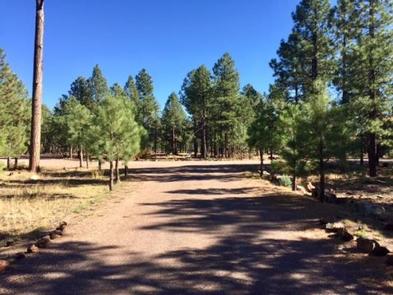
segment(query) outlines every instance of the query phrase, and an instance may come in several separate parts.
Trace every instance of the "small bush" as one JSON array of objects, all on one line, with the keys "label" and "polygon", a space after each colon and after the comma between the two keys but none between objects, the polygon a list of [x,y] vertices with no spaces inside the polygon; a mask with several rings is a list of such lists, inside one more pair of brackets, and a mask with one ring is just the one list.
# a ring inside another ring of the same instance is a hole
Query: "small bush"
[{"label": "small bush", "polygon": [[278,179],[279,181],[279,183],[281,186],[290,187],[292,186],[292,182],[290,177],[287,175],[283,175]]}]

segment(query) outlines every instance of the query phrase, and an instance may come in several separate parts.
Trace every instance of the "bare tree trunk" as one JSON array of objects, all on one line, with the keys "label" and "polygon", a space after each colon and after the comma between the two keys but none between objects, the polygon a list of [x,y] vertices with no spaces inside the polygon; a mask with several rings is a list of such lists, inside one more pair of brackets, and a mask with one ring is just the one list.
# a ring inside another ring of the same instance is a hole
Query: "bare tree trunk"
[{"label": "bare tree trunk", "polygon": [[260,147],[259,149],[260,161],[260,177],[263,177],[264,160],[263,157],[263,148]]},{"label": "bare tree trunk", "polygon": [[124,176],[127,177],[128,175],[128,164],[125,164],[124,169]]},{"label": "bare tree trunk", "polygon": [[44,0],[36,0],[36,15],[35,32],[34,55],[33,85],[32,96],[32,109],[31,130],[30,153],[29,167],[31,172],[37,172],[38,170],[40,159],[41,133],[42,90],[43,70],[43,53],[44,21]]},{"label": "bare tree trunk", "polygon": [[120,179],[119,166],[119,160],[120,159],[116,158],[115,165],[115,179],[116,183],[120,183]]},{"label": "bare tree trunk", "polygon": [[81,146],[79,149],[79,165],[81,169],[83,166],[83,151]]},{"label": "bare tree trunk", "polygon": [[14,170],[17,170],[18,168],[18,159],[16,156],[14,159]]},{"label": "bare tree trunk", "polygon": [[293,173],[292,178],[292,191],[296,191],[297,184],[296,181],[296,173]]},{"label": "bare tree trunk", "polygon": [[321,202],[323,202],[325,199],[325,165],[323,157],[323,144],[321,141],[319,148],[319,174],[320,178],[319,183],[319,197]]},{"label": "bare tree trunk", "polygon": [[69,158],[72,159],[73,157],[73,148],[72,144],[69,148]]},{"label": "bare tree trunk", "polygon": [[89,155],[90,154],[86,153],[85,158],[86,164],[86,168],[89,169]]},{"label": "bare tree trunk", "polygon": [[10,170],[11,168],[11,158],[9,157],[7,157],[7,170]]},{"label": "bare tree trunk", "polygon": [[102,171],[102,160],[100,159],[98,159],[98,167],[99,171]]},{"label": "bare tree trunk", "polygon": [[113,181],[113,162],[114,161],[110,160],[109,178],[109,190],[112,191],[113,189],[114,182]]}]

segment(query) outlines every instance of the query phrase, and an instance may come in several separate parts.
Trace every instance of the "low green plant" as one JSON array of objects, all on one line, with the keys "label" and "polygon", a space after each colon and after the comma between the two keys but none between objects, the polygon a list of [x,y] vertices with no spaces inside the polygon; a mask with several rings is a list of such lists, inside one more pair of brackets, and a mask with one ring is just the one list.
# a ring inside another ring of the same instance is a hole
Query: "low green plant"
[{"label": "low green plant", "polygon": [[279,185],[287,187],[291,187],[292,186],[292,182],[291,178],[287,175],[283,175],[278,178],[279,184]]}]

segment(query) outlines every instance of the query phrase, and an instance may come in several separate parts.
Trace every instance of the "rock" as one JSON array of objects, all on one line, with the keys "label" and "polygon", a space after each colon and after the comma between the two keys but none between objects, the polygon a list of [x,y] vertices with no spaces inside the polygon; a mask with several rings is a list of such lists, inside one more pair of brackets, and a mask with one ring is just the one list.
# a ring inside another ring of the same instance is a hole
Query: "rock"
[{"label": "rock", "polygon": [[15,254],[15,259],[20,260],[20,259],[24,259],[26,256],[27,255],[23,252],[19,252]]},{"label": "rock", "polygon": [[393,255],[389,255],[386,260],[386,265],[391,266],[393,266]]},{"label": "rock", "polygon": [[338,236],[340,237],[342,241],[347,242],[348,242],[354,239],[354,236],[351,234],[344,228],[345,229],[340,229],[338,232]]},{"label": "rock", "polygon": [[262,173],[263,176],[270,176],[270,173],[267,171],[263,170]]},{"label": "rock", "polygon": [[388,223],[384,225],[384,230],[389,231],[393,231],[393,223]]},{"label": "rock", "polygon": [[333,223],[327,223],[325,226],[325,230],[328,232],[336,232],[336,233],[340,231],[345,229],[345,225],[341,222],[335,222]]},{"label": "rock", "polygon": [[27,252],[28,253],[37,253],[39,252],[39,248],[34,244],[33,244],[29,246],[28,245]]},{"label": "rock", "polygon": [[49,243],[50,243],[50,238],[45,236],[46,237],[44,237],[40,239],[36,242],[36,246],[39,248],[47,248]]},{"label": "rock", "polygon": [[6,260],[0,260],[0,273],[5,271],[9,266],[9,262]]},{"label": "rock", "polygon": [[357,250],[362,253],[371,253],[375,248],[379,247],[379,243],[374,240],[363,238],[361,238],[361,237],[357,239]]},{"label": "rock", "polygon": [[374,248],[372,252],[371,251],[370,255],[377,256],[385,256],[389,253],[391,252],[385,247],[381,246],[378,245],[378,246]]}]

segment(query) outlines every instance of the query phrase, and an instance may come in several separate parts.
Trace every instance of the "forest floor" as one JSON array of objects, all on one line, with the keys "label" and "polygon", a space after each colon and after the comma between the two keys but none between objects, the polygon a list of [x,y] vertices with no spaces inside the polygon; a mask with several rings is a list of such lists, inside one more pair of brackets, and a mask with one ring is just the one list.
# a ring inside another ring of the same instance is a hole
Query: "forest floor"
[{"label": "forest floor", "polygon": [[[318,218],[343,219],[349,222],[359,223],[359,217],[348,212],[338,205],[324,204],[252,176],[249,171],[256,171],[257,161],[202,161],[144,162],[132,162],[129,177],[95,208],[82,215],[72,215],[65,236],[52,242],[49,248],[16,262],[10,269],[0,275],[0,294],[221,294],[391,294],[393,290],[393,270],[385,265],[383,257],[373,257],[351,251],[344,251],[342,243],[319,228]],[[391,242],[391,236],[381,236],[386,244]],[[70,166],[76,162],[66,161]]]}]

